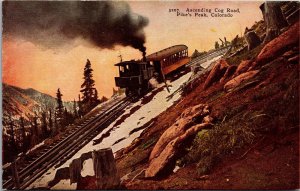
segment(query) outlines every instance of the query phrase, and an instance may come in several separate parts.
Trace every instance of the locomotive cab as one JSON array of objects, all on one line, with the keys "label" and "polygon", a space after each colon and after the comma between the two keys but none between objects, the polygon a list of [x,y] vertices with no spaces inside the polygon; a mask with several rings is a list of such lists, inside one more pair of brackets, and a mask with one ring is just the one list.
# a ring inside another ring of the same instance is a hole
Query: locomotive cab
[{"label": "locomotive cab", "polygon": [[[115,77],[115,82],[117,87],[122,88],[126,90],[125,92],[127,96],[132,93],[140,95],[145,92],[149,89],[149,81],[152,77],[157,78],[158,82],[162,82],[166,80],[166,76],[184,67],[191,60],[188,56],[188,47],[185,45],[174,45],[174,46],[167,48],[152,54],[146,57],[144,57],[142,61],[126,61],[115,64],[119,69],[119,77]],[[153,75],[155,71],[157,75]]]},{"label": "locomotive cab", "polygon": [[136,61],[124,61],[114,65],[119,67],[119,77],[115,77],[115,82],[117,87],[124,88],[127,96],[132,93],[135,94],[141,95],[143,91],[147,90],[148,88],[148,81],[153,75],[154,71],[154,67],[152,66],[151,66],[150,62]]}]

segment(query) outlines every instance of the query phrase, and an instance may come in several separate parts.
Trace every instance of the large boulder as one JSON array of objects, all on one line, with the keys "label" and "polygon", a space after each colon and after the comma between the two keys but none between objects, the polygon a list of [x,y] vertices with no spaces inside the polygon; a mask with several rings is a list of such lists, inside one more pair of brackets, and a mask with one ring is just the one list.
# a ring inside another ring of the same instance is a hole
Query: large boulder
[{"label": "large boulder", "polygon": [[266,44],[257,57],[256,62],[259,65],[265,64],[284,53],[288,47],[289,46],[298,45],[299,43],[299,22],[297,22],[286,31],[279,36],[268,43]]},{"label": "large boulder", "polygon": [[163,133],[154,147],[149,157],[150,163],[149,167],[145,170],[145,177],[154,177],[168,165],[174,158],[180,149],[179,148],[181,144],[189,137],[197,133],[199,130],[210,127],[212,119],[209,115],[209,109],[208,105],[204,104],[200,104],[190,108],[186,109],[173,125],[169,128]]},{"label": "large boulder", "polygon": [[226,71],[229,66],[229,64],[225,61],[227,60],[221,59],[213,68],[209,74],[204,84],[204,89],[206,89],[214,83],[219,81],[222,78]]},{"label": "large boulder", "polygon": [[229,91],[234,88],[240,85],[243,81],[253,78],[259,71],[260,70],[252,70],[254,71],[249,71],[241,74],[237,76],[229,81],[224,85],[224,90],[228,92]]},{"label": "large boulder", "polygon": [[232,65],[228,67],[224,75],[221,79],[220,81],[221,83],[228,79],[236,72],[237,66],[233,65]]},{"label": "large boulder", "polygon": [[209,114],[209,109],[208,105],[204,104],[200,104],[193,107],[187,108],[176,121],[173,125],[164,132],[159,139],[151,152],[149,160],[151,160],[159,155],[167,144],[172,140],[185,132],[186,128],[188,128],[194,124],[194,120],[197,118],[201,120],[202,119],[207,115]]},{"label": "large boulder", "polygon": [[238,75],[243,73],[247,71],[251,66],[252,62],[249,60],[243,60],[238,66],[235,72],[234,76],[238,76]]}]

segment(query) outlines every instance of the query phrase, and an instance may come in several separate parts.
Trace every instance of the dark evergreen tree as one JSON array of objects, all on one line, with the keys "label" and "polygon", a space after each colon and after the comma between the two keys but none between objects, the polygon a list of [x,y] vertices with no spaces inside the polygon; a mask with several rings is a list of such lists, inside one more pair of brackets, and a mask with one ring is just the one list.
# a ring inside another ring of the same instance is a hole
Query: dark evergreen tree
[{"label": "dark evergreen tree", "polygon": [[98,97],[98,93],[97,89],[94,90],[93,103],[93,107],[97,105],[100,101]]},{"label": "dark evergreen tree", "polygon": [[54,136],[57,132],[58,128],[57,115],[55,111],[54,114],[54,127],[52,131],[52,133]]},{"label": "dark evergreen tree", "polygon": [[78,116],[77,105],[75,100],[74,98],[73,105],[73,115],[75,119],[79,117]]},{"label": "dark evergreen tree", "polygon": [[29,140],[30,138],[29,143],[29,148],[31,148],[35,145],[37,144],[36,135],[34,129],[34,124],[31,120],[30,125],[30,136]]},{"label": "dark evergreen tree", "polygon": [[31,147],[32,147],[39,143],[40,139],[39,138],[38,123],[38,118],[36,113],[34,117],[32,117],[31,124],[32,133],[31,140]]},{"label": "dark evergreen tree", "polygon": [[24,117],[20,117],[20,125],[22,140],[22,149],[23,151],[27,151],[29,147],[29,143],[28,138],[26,134],[25,124],[24,119]]},{"label": "dark evergreen tree", "polygon": [[70,124],[72,116],[71,117],[67,110],[68,109],[64,108],[64,122],[63,122],[66,127],[69,123]]},{"label": "dark evergreen tree", "polygon": [[48,129],[47,125],[48,127],[47,121],[47,117],[46,112],[42,112],[42,127],[41,125],[42,132],[42,136],[45,140],[48,136],[48,130],[47,127]]},{"label": "dark evergreen tree", "polygon": [[83,116],[82,115],[82,111],[83,113],[82,108],[82,103],[81,98],[79,93],[78,97],[79,101],[78,102],[78,109],[79,107],[78,112],[79,117]]},{"label": "dark evergreen tree", "polygon": [[93,95],[94,91],[95,87],[94,89],[95,81],[93,79],[93,75],[92,73],[93,69],[91,68],[91,64],[89,60],[88,58],[84,69],[84,81],[82,85],[81,86],[81,91],[83,95],[82,103],[87,103],[92,102]]},{"label": "dark evergreen tree", "polygon": [[1,159],[3,159],[3,163],[10,162],[12,157],[11,152],[10,141],[10,137],[6,135],[3,135],[3,139],[2,142],[3,146],[3,150],[2,154],[3,158]]},{"label": "dark evergreen tree", "polygon": [[14,124],[12,119],[10,115],[9,127],[10,129],[9,133],[10,137],[10,143],[12,151],[13,157],[15,157],[16,156],[18,151],[16,142],[15,137]]},{"label": "dark evergreen tree", "polygon": [[[56,126],[57,129],[61,128],[63,124],[64,120],[64,108],[62,100],[62,96],[63,96],[61,93],[59,87],[56,94],[57,102],[56,112],[55,110],[57,124],[58,126]],[[57,127],[59,126],[59,128]]]},{"label": "dark evergreen tree", "polygon": [[83,76],[84,81],[82,85],[81,86],[82,89],[80,91],[82,94],[83,95],[81,103],[82,103],[82,108],[84,113],[85,113],[92,109],[98,102],[98,93],[95,88],[95,82],[93,79],[93,73],[92,75],[93,70],[91,67],[91,63],[89,59],[88,58],[84,69],[84,78]]},{"label": "dark evergreen tree", "polygon": [[54,131],[52,115],[52,111],[53,110],[49,109],[49,120],[48,118],[49,124],[49,134],[51,134],[52,135]]}]

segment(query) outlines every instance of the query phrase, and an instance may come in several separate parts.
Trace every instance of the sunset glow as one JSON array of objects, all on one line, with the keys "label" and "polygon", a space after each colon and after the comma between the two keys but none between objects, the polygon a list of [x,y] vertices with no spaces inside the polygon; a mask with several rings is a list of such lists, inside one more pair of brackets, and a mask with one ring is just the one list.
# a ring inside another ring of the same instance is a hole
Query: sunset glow
[{"label": "sunset glow", "polygon": [[[24,40],[25,39],[3,36],[3,43],[2,61],[3,65],[3,82],[23,88],[33,88],[39,91],[55,96],[57,88],[61,89],[64,100],[69,100],[78,99],[79,90],[82,83],[83,69],[87,59],[91,60],[96,87],[101,96],[111,96],[114,85],[114,77],[118,75],[117,68],[113,65],[120,61],[119,55],[122,55],[123,60],[140,59],[142,54],[137,50],[129,47],[116,46],[113,50],[96,48],[92,46],[86,46],[86,43],[79,39],[75,46],[68,46],[57,50],[44,48],[40,46]],[[149,18],[149,25],[145,28],[146,38],[147,55],[173,45],[180,44],[186,44],[189,48],[189,56],[196,49],[200,51],[212,49],[215,41],[226,36],[228,40],[232,40],[235,36],[243,34],[245,27],[253,25],[255,21],[261,20],[262,16],[259,6],[262,2],[163,2],[159,1],[153,2],[141,2],[129,2],[132,11]],[[214,9],[217,8],[225,8],[229,7],[233,9],[240,8],[240,13],[231,18],[215,18],[179,17],[174,13],[170,13],[168,9],[179,9],[184,11],[188,8],[202,8],[202,7]]]}]

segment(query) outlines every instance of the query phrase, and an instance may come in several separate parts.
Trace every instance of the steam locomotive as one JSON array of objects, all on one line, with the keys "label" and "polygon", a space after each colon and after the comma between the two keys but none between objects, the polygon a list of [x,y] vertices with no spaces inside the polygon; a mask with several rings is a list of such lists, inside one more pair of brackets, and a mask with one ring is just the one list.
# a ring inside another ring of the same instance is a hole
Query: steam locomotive
[{"label": "steam locomotive", "polygon": [[171,47],[170,47],[154,53],[144,58],[140,61],[126,61],[115,64],[119,70],[119,77],[115,77],[115,82],[116,86],[120,88],[124,88],[126,96],[128,96],[131,94],[135,94],[140,95],[149,89],[149,81],[152,77],[156,77],[159,82],[164,81],[167,75],[176,70],[180,68],[185,66],[190,60],[188,56],[188,47],[185,45],[176,45]]}]

